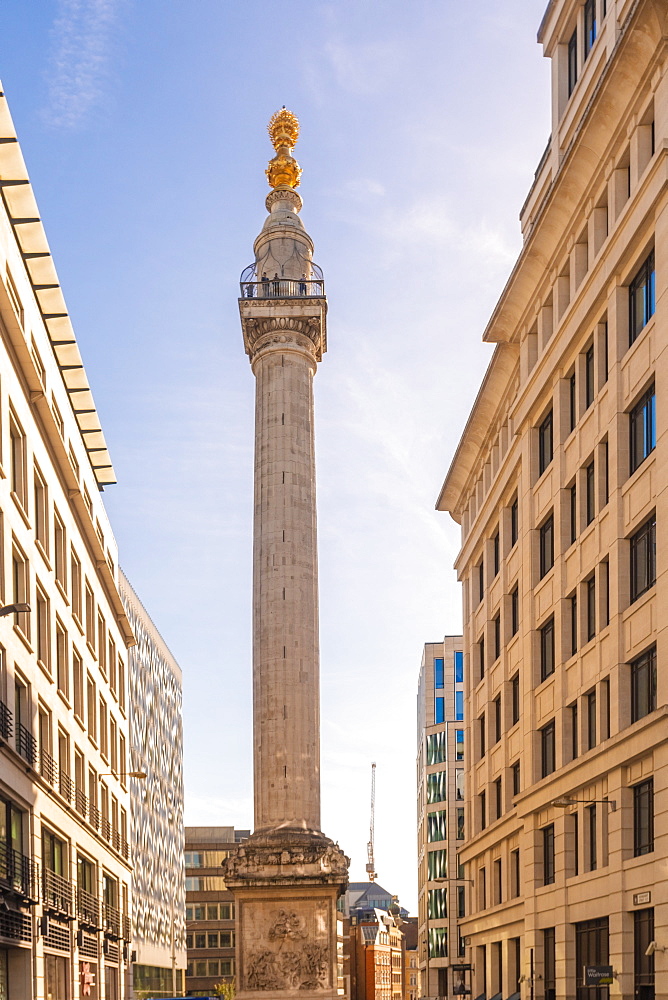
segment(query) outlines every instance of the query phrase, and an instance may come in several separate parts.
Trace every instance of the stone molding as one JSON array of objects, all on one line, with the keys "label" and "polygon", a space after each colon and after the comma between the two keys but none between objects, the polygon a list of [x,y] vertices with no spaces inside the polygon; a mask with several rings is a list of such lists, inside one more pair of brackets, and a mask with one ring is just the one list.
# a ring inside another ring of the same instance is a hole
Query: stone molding
[{"label": "stone molding", "polygon": [[[316,362],[322,359],[325,347],[321,318],[314,316],[301,318],[285,317],[269,317],[265,318],[247,317],[242,320],[245,347],[252,365],[260,352],[275,345],[279,347],[291,344],[306,352]],[[277,299],[276,304],[287,304]]]},{"label": "stone molding", "polygon": [[273,844],[269,838],[258,837],[255,844],[251,838],[229,855],[223,862],[223,872],[226,884],[230,888],[249,884],[302,883],[347,884],[349,861],[338,845],[326,838],[305,837],[291,843],[287,838],[282,842],[279,838]]}]

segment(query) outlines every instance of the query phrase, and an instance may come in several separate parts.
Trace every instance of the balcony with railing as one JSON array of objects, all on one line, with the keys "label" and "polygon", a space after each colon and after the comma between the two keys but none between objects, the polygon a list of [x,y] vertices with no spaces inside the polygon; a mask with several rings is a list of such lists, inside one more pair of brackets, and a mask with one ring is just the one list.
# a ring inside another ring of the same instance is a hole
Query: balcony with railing
[{"label": "balcony with railing", "polygon": [[87,797],[80,787],[75,787],[75,808],[80,815],[85,818],[88,810],[88,801]]},{"label": "balcony with railing", "polygon": [[43,748],[40,749],[40,773],[48,783],[54,786],[57,784],[58,770],[57,765],[53,757]]},{"label": "balcony with railing", "polygon": [[59,771],[58,789],[60,794],[68,803],[72,803],[74,798],[74,784],[70,776],[64,772],[63,773],[62,767]]},{"label": "balcony with railing", "polygon": [[100,812],[98,808],[91,802],[89,808],[89,823],[95,830],[99,830],[100,826]]},{"label": "balcony with railing", "polygon": [[122,937],[125,942],[130,942],[132,936],[131,931],[131,923],[130,919],[127,915],[123,915],[122,920]]},{"label": "balcony with railing", "polygon": [[100,831],[102,836],[106,841],[111,842],[112,836],[112,827],[110,822],[107,818],[103,816],[101,820]]},{"label": "balcony with railing", "polygon": [[37,863],[8,846],[6,843],[0,842],[0,887],[19,896],[28,901],[37,902],[39,894],[39,869]]},{"label": "balcony with railing", "polygon": [[83,925],[91,929],[99,929],[101,925],[100,918],[100,903],[97,897],[80,887],[77,887],[76,904],[76,914],[79,924]]},{"label": "balcony with railing", "polygon": [[121,935],[121,916],[119,910],[115,907],[107,903],[102,903],[102,920],[104,933],[111,937],[119,939]]},{"label": "balcony with railing", "polygon": [[258,276],[256,263],[251,264],[242,272],[240,280],[240,298],[245,299],[275,299],[316,297],[321,298],[325,295],[323,274],[321,268],[313,262],[304,262],[303,274],[299,277],[280,277],[276,274],[269,276],[265,274]]},{"label": "balcony with railing", "polygon": [[12,715],[11,711],[4,702],[0,701],[0,738],[7,740],[12,736],[13,732]]},{"label": "balcony with railing", "polygon": [[73,901],[72,884],[68,879],[48,869],[44,869],[42,875],[42,900],[44,907],[55,913],[69,916],[73,915]]},{"label": "balcony with railing", "polygon": [[19,723],[17,727],[16,736],[16,748],[18,752],[30,765],[34,767],[37,761],[37,742],[31,733],[23,724]]}]

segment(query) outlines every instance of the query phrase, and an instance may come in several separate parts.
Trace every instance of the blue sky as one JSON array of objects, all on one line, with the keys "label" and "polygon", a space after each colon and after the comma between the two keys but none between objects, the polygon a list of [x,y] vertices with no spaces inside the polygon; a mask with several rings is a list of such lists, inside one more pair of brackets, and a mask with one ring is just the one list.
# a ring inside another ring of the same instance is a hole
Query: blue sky
[{"label": "blue sky", "polygon": [[535,39],[545,0],[412,0],[298,0],[285,4],[208,0],[4,0],[2,14],[2,77],[120,483],[104,493],[126,572],[184,670],[187,823],[252,826],[250,636],[253,380],[243,349],[237,310],[238,280],[265,216],[267,120],[284,103],[301,118],[302,215],[324,271],[329,301],[329,348],[315,381],[321,589],[323,829],[352,857],[351,878],[363,879],[369,816],[370,762],[377,761],[376,859],[380,882],[416,912],[415,763],[415,699],[422,644],[461,630],[460,594],[452,566],[458,547],[459,528],[433,506],[490,354],[480,335],[520,248],[518,214],[549,133],[549,68]]}]

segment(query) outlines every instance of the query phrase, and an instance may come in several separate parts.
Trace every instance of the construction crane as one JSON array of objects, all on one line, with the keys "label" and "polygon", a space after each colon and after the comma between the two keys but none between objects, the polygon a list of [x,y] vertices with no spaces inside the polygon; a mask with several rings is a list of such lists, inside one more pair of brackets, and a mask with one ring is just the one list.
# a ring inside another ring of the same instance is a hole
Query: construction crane
[{"label": "construction crane", "polygon": [[375,775],[376,763],[372,761],[371,768],[371,801],[370,824],[370,838],[367,847],[367,854],[368,860],[366,866],[366,870],[370,882],[374,882],[377,876],[375,871],[374,854],[374,838],[375,816]]}]

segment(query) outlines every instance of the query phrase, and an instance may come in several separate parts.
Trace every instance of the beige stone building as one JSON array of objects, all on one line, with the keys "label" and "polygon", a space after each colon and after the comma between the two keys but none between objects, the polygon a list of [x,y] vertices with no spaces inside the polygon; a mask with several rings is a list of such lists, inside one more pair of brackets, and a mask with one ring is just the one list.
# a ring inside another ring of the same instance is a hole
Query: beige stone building
[{"label": "beige stone building", "polygon": [[[460,854],[474,886],[462,927],[473,972],[473,995],[588,999],[668,997],[668,901],[664,884],[668,849],[668,687],[662,663],[667,647],[661,618],[668,613],[666,440],[668,316],[668,4],[650,0],[551,0],[538,35],[552,66],[552,135],[521,214],[524,246],[485,331],[484,340],[497,345],[437,504],[462,525],[462,547],[456,563],[464,594],[468,784],[467,844]],[[584,969],[611,967],[611,985],[587,986]]]},{"label": "beige stone building", "polygon": [[0,999],[5,1000],[120,1000],[128,995],[131,869],[129,838],[130,803],[127,647],[135,641],[119,595],[117,549],[99,491],[114,478],[100,425],[7,104],[0,95],[0,521],[0,605],[27,601],[32,611],[0,618]]},{"label": "beige stone building", "polygon": [[441,642],[425,644],[419,677],[417,705],[418,712],[417,781],[418,865],[418,957],[422,983],[422,995],[426,997],[447,996],[454,982],[450,966],[462,963],[457,921],[465,906],[465,886],[458,863],[458,854],[464,844],[465,818],[464,667],[463,640],[461,636],[446,636]]}]

